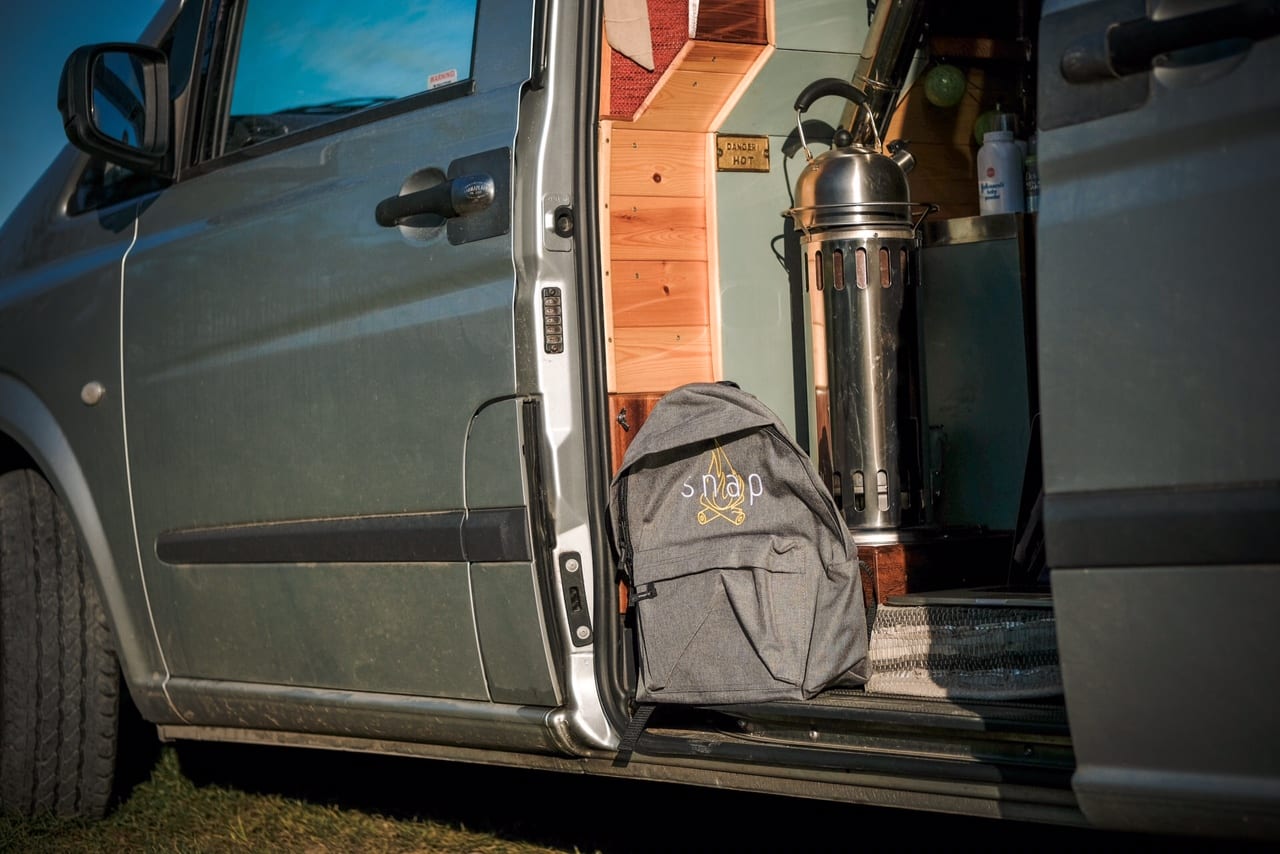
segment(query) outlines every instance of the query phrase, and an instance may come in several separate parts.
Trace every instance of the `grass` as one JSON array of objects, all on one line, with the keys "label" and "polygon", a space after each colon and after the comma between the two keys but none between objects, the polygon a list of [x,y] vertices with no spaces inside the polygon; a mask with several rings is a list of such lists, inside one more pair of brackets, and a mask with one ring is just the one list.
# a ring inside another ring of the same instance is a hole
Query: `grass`
[{"label": "grass", "polygon": [[179,746],[154,744],[127,779],[134,781],[128,796],[100,822],[0,818],[0,851],[27,854],[207,854],[233,853],[382,854],[389,852],[464,852],[468,854],[651,854],[655,851],[773,853],[885,844],[896,850],[955,850],[1063,852],[1152,849],[1168,854],[1277,851],[1273,845],[1129,834],[858,806],[660,783],[415,759],[275,747],[190,743]]},{"label": "grass", "polygon": [[0,817],[0,850],[36,854],[62,852],[169,852],[304,852],[308,854],[347,852],[466,852],[504,854],[565,851],[511,840],[456,824],[406,815],[384,814],[380,811],[269,792],[257,792],[217,782],[198,784],[184,769],[173,746],[163,748],[150,777],[135,788],[128,798],[99,822],[70,821],[44,817],[28,820]]}]

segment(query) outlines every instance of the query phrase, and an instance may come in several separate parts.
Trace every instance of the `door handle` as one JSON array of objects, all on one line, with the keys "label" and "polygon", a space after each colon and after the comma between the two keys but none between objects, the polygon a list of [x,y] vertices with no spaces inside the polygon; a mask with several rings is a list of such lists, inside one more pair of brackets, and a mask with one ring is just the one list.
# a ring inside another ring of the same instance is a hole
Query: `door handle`
[{"label": "door handle", "polygon": [[378,224],[385,227],[398,226],[404,219],[429,214],[433,214],[444,218],[463,217],[488,208],[496,199],[496,184],[493,178],[486,174],[472,174],[453,178],[425,189],[383,199],[376,207],[375,218]]},{"label": "door handle", "polygon": [[1280,0],[1248,0],[1243,2],[1158,21],[1146,17],[1112,23],[1103,30],[1078,39],[1065,49],[1060,62],[1061,74],[1070,83],[1088,83],[1119,78],[1149,70],[1155,58],[1169,52],[1230,39],[1260,40],[1280,33]]}]

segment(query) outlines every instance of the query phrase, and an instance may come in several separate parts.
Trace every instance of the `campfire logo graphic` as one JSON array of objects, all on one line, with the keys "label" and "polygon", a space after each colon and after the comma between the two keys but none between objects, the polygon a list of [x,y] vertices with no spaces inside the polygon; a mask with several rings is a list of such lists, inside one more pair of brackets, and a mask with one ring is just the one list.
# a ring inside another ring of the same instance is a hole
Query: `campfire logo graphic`
[{"label": "campfire logo graphic", "polygon": [[[691,477],[683,483],[681,493],[686,499],[697,497],[699,508],[696,517],[699,525],[705,526],[718,519],[740,527],[747,519],[747,508],[754,506],[755,500],[764,495],[763,481],[759,474],[751,473],[745,478],[737,472],[724,449],[717,442],[709,455],[705,473]],[[694,484],[700,480],[700,488]]]},{"label": "campfire logo graphic", "polygon": [[741,506],[744,500],[744,481],[736,471],[724,450],[717,444],[711,452],[707,475],[703,479],[704,488],[699,503],[702,509],[697,514],[699,524],[705,526],[714,519],[722,519],[738,527],[746,520],[746,513]]}]

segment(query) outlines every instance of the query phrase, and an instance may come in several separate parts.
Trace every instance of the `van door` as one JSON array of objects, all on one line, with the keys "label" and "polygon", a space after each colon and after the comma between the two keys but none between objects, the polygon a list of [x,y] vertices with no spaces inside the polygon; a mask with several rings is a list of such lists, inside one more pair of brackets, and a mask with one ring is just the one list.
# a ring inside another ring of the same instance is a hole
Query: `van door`
[{"label": "van door", "polygon": [[193,679],[551,706],[559,699],[535,573],[520,449],[520,403],[515,397],[510,176],[518,101],[530,71],[532,3],[434,3],[232,0],[210,8],[204,101],[191,121],[190,168],[146,208],[127,264],[123,324],[128,452],[139,554],[174,697]]},{"label": "van door", "polygon": [[1280,593],[1280,448],[1275,435],[1280,412],[1280,290],[1275,285],[1276,235],[1268,209],[1280,193],[1280,47],[1272,4],[1122,0],[1081,2],[1046,2],[1040,28],[1039,105],[1038,323],[1047,556],[1051,567],[1068,716],[1078,767],[1073,783],[1082,809],[1093,823],[1166,832],[1280,833],[1280,761],[1274,725],[1280,634],[1274,612]]}]

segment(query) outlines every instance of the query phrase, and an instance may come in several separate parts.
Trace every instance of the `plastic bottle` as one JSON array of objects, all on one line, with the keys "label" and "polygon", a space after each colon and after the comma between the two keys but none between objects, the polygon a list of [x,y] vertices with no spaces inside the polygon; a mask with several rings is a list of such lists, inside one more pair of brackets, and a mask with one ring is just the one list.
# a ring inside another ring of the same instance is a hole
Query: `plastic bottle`
[{"label": "plastic bottle", "polygon": [[1024,175],[1022,150],[1014,141],[1012,130],[998,130],[984,133],[984,142],[977,155],[977,166],[979,185],[979,211],[983,215],[1024,211]]}]

